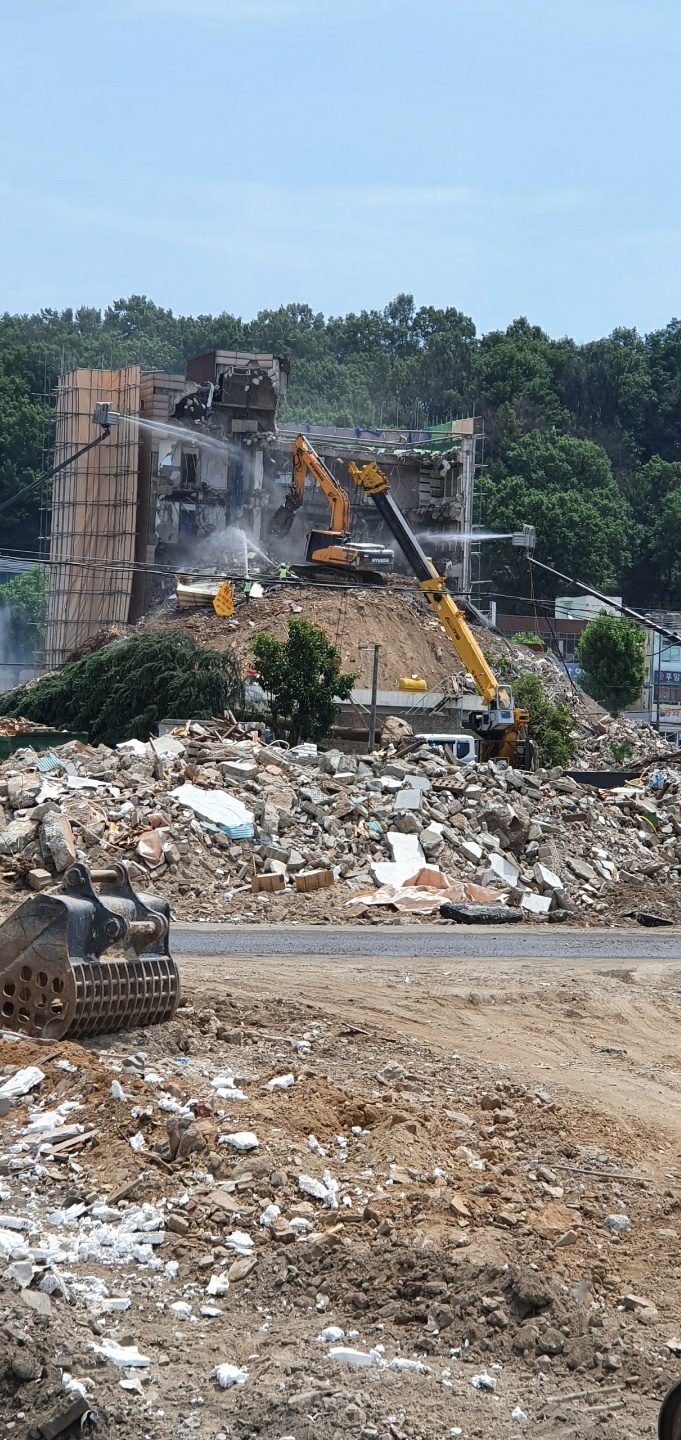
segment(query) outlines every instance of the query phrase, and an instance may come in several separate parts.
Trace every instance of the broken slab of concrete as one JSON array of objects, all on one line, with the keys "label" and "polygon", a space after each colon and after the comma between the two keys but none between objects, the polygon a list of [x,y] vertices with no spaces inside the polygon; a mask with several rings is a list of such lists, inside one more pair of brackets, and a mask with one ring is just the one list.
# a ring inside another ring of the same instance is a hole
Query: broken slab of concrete
[{"label": "broken slab of concrete", "polygon": [[77,858],[73,831],[69,820],[64,814],[51,813],[43,821],[40,830],[40,840],[42,852],[45,859],[52,864],[57,872],[61,873],[74,864]]},{"label": "broken slab of concrete", "polygon": [[395,796],[394,804],[395,812],[410,812],[420,810],[421,806],[421,791],[410,786],[399,790]]},{"label": "broken slab of concrete", "polygon": [[16,819],[0,830],[0,855],[10,857],[20,854],[31,841],[35,839],[36,833],[36,826],[30,819]]},{"label": "broken slab of concrete", "polygon": [[564,883],[559,875],[540,862],[537,862],[533,869],[534,878],[544,891],[564,890]]},{"label": "broken slab of concrete", "polygon": [[519,878],[519,871],[518,867],[507,860],[500,854],[496,852],[490,855],[488,861],[489,868],[497,878],[501,880],[504,884],[514,887],[517,885]]},{"label": "broken slab of concrete", "polygon": [[427,859],[431,859],[442,852],[444,844],[442,833],[442,825],[432,822],[430,826],[420,832],[419,841]]},{"label": "broken slab of concrete", "polygon": [[521,905],[522,909],[531,914],[542,915],[548,914],[551,908],[552,902],[551,896],[539,895],[531,891],[527,890],[523,893],[521,900]]},{"label": "broken slab of concrete", "polygon": [[578,856],[567,854],[565,857],[565,862],[574,875],[579,879],[588,883],[595,884],[599,884],[599,878],[596,871],[586,862]]},{"label": "broken slab of concrete", "polygon": [[445,901],[440,907],[440,914],[443,919],[448,919],[460,924],[515,924],[523,919],[518,909],[512,909],[502,904],[454,903]]},{"label": "broken slab of concrete", "polygon": [[417,836],[392,830],[386,836],[392,857],[392,862],[371,862],[370,873],[376,884],[380,886],[386,885],[401,886],[424,866],[426,857]]}]

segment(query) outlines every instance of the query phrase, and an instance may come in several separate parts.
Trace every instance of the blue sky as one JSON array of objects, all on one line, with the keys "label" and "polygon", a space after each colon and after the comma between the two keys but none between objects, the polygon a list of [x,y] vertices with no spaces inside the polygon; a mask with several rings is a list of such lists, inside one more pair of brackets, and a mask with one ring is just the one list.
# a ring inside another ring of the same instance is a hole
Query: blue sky
[{"label": "blue sky", "polygon": [[261,308],[301,300],[328,314],[382,306],[399,291],[412,291],[418,304],[453,305],[472,315],[479,330],[501,327],[522,313],[551,332],[587,340],[625,324],[649,331],[681,313],[681,198],[679,146],[681,6],[674,0],[315,0],[0,0],[0,203],[0,311],[106,303],[137,291],[180,313],[231,311],[249,317]]}]

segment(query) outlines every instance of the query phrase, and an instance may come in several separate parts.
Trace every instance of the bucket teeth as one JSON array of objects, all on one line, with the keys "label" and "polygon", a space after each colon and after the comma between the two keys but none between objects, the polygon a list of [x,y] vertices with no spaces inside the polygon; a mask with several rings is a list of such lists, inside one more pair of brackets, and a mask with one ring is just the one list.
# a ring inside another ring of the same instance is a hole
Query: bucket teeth
[{"label": "bucket teeth", "polygon": [[[179,973],[168,948],[169,908],[162,898],[133,891],[125,867],[117,865],[106,871],[90,871],[81,863],[67,870],[58,893],[40,892],[23,902],[0,926],[0,1027],[29,1036],[42,1036],[53,1039],[75,1038],[163,1022],[172,1018],[180,996]],[[97,894],[93,882],[101,886]]]}]

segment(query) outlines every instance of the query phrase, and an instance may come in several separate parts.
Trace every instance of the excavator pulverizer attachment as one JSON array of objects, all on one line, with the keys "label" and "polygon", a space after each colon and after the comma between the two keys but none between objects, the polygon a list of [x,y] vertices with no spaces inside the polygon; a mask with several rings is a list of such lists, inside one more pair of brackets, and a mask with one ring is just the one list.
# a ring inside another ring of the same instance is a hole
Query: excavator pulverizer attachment
[{"label": "excavator pulverizer attachment", "polygon": [[178,970],[168,948],[169,904],[155,895],[134,892],[124,865],[93,872],[80,862],[66,870],[59,893],[39,893],[20,904],[0,926],[0,1027],[28,1036],[39,1036],[60,1040],[144,1026],[172,1019],[180,994]]}]

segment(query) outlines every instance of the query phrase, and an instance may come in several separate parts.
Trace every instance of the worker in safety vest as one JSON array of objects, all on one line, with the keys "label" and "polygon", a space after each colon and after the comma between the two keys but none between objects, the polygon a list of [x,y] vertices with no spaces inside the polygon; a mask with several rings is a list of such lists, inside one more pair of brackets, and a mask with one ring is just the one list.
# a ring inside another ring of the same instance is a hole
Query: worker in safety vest
[{"label": "worker in safety vest", "polygon": [[247,580],[244,586],[244,596],[247,602],[249,601],[251,596],[252,582],[251,580]]},{"label": "worker in safety vest", "polygon": [[279,580],[285,580],[288,576],[288,569],[286,564],[281,564],[279,568],[278,575]]}]

